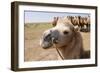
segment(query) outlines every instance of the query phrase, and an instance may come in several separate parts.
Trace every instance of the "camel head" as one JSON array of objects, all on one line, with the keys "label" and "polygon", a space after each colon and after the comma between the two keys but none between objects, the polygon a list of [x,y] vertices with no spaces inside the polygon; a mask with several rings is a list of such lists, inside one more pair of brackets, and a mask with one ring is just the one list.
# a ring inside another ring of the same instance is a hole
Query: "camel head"
[{"label": "camel head", "polygon": [[40,41],[40,46],[41,44],[42,48],[46,49],[51,47],[55,44],[58,48],[69,45],[69,44],[72,40],[73,38],[75,33],[78,32],[78,28],[74,26],[71,22],[67,17],[62,17],[64,18],[58,18],[58,20],[56,22],[56,26],[45,31],[44,32]]}]

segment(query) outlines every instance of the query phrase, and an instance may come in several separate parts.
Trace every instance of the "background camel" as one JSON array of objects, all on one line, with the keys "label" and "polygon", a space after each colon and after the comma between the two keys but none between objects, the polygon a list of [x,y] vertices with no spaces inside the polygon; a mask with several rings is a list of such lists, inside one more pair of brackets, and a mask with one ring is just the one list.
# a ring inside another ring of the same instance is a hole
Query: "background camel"
[{"label": "background camel", "polygon": [[79,32],[77,27],[74,27],[74,26],[71,22],[67,17],[62,17],[64,18],[57,18],[56,22],[55,20],[54,20],[56,24],[56,26],[48,30],[47,30],[44,32],[40,43],[43,48],[46,49],[50,48],[51,47],[55,44],[56,46],[59,50],[64,58],[65,59],[76,59],[85,58],[89,58],[89,54],[88,50],[87,52],[84,51],[83,44],[82,36],[81,36],[80,32]]},{"label": "background camel", "polygon": [[[90,30],[90,16],[89,15],[87,16],[67,16],[67,17],[71,22],[74,26],[78,26],[80,29],[80,31],[87,32],[91,31]],[[56,16],[55,20],[57,18]],[[53,20],[53,22],[54,22],[54,21]]]}]

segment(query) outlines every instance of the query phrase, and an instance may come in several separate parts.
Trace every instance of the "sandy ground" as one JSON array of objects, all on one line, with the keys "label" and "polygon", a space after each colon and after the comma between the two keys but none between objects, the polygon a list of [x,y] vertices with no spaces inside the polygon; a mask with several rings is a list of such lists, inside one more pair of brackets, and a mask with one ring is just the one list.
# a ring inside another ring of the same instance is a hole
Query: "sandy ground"
[{"label": "sandy ground", "polygon": [[[25,45],[24,43],[25,47],[24,60],[25,61],[40,61],[53,60],[57,60],[58,58],[58,54],[56,50],[54,49],[56,48],[46,49],[46,50],[42,48],[41,47],[39,44],[40,38],[44,30],[49,29],[47,28],[51,28],[51,25],[47,27],[43,26],[42,25],[40,29],[40,24],[39,26],[29,25],[30,26],[25,26],[25,39],[24,37],[25,41]],[[81,32],[83,39],[83,43],[85,50],[90,50],[90,32],[85,33],[87,32]]]}]

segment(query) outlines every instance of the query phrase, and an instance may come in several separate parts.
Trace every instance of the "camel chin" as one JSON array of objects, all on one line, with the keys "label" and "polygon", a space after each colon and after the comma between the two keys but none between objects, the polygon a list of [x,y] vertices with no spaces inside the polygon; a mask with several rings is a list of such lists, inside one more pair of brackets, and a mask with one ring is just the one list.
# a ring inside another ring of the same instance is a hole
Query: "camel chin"
[{"label": "camel chin", "polygon": [[52,45],[52,44],[48,42],[44,42],[41,46],[43,49],[48,49],[53,46]]}]

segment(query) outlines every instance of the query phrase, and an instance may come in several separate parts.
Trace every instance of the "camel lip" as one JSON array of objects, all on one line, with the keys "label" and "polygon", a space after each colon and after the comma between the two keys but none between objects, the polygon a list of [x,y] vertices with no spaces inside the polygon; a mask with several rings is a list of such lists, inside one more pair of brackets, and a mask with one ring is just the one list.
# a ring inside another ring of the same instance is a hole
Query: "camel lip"
[{"label": "camel lip", "polygon": [[41,47],[44,49],[49,49],[51,47],[47,46],[49,47]]},{"label": "camel lip", "polygon": [[52,45],[41,45],[43,49],[48,49],[52,47],[54,45],[50,44]]}]

